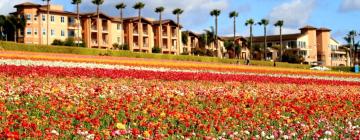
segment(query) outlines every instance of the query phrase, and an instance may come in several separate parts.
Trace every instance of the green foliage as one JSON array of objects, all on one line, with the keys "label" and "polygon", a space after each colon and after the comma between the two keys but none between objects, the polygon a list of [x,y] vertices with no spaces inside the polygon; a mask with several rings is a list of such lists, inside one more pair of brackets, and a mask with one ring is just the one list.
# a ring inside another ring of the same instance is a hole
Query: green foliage
[{"label": "green foliage", "polygon": [[152,48],[152,53],[161,53],[161,48],[157,46]]},{"label": "green foliage", "polygon": [[333,72],[334,71],[349,72],[354,72],[355,70],[355,68],[353,67],[343,66],[339,66],[337,67],[333,67],[331,68]]},{"label": "green foliage", "polygon": [[64,46],[64,42],[58,39],[55,39],[51,45],[60,46]]},{"label": "green foliage", "polygon": [[60,46],[75,46],[78,44],[75,44],[75,42],[73,38],[68,38],[64,41],[57,39],[55,39],[51,45]]},{"label": "green foliage", "polygon": [[67,46],[76,46],[74,39],[75,38],[68,38],[64,41],[64,45]]},{"label": "green foliage", "polygon": [[[90,48],[70,47],[61,46],[53,47],[55,46],[38,45],[24,44],[9,42],[0,41],[0,45],[4,50],[19,51],[39,52],[50,53],[63,53],[68,54],[91,55],[107,55],[119,57],[145,58],[160,59],[175,60],[186,61],[209,62],[222,63],[233,64],[237,64],[238,59],[222,59],[215,57],[197,56],[181,55],[159,54],[137,53],[129,51],[115,50],[94,49]],[[311,67],[308,65],[293,64],[277,62],[277,67],[298,68],[304,69],[308,69]],[[251,65],[260,66],[273,66],[273,62],[267,61],[259,61],[251,60]],[[207,52],[199,48],[194,50],[205,54]]]},{"label": "green foliage", "polygon": [[188,40],[189,32],[182,32],[182,42],[183,44],[187,44],[188,42]]},{"label": "green foliage", "polygon": [[121,45],[117,43],[114,43],[113,46],[114,49],[121,50],[129,50],[129,48],[127,44],[123,44]]}]

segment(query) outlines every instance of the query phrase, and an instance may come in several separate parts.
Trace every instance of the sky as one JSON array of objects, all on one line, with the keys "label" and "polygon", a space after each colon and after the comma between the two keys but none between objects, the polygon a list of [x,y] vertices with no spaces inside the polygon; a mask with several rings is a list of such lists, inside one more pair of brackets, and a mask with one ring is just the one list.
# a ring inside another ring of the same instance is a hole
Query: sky
[{"label": "sky", "polygon": [[[269,19],[270,23],[268,29],[268,34],[278,34],[278,29],[272,25],[278,20],[284,20],[284,33],[298,33],[300,28],[306,25],[310,25],[316,27],[324,27],[332,29],[332,36],[340,42],[345,43],[343,38],[351,29],[360,32],[360,0],[106,0],[100,9],[107,14],[111,16],[119,16],[119,11],[114,7],[118,3],[123,2],[127,4],[125,11],[125,16],[136,16],[138,12],[131,7],[137,2],[144,2],[146,5],[142,12],[143,16],[157,19],[159,15],[154,12],[155,7],[161,6],[165,6],[164,18],[176,20],[176,18],[171,11],[176,8],[180,8],[185,11],[181,16],[180,21],[184,28],[183,30],[190,30],[199,33],[206,29],[210,29],[211,26],[214,26],[214,17],[209,16],[209,12],[213,9],[221,9],[221,14],[219,18],[218,34],[224,36],[231,36],[233,33],[233,20],[229,18],[229,12],[234,11],[240,12],[237,21],[237,35],[245,36],[249,36],[249,29],[244,24],[246,20],[252,18],[257,22],[264,18]],[[25,2],[32,2],[41,4],[45,3],[41,0],[0,0],[0,14],[7,14],[14,11],[13,5]],[[64,5],[66,11],[75,11],[75,6],[71,4],[71,0],[51,0],[51,4],[59,4]],[[96,6],[91,3],[91,0],[82,0],[81,8],[81,12],[92,12],[96,10]],[[257,36],[263,35],[263,28],[260,26],[254,26],[254,35]]]}]

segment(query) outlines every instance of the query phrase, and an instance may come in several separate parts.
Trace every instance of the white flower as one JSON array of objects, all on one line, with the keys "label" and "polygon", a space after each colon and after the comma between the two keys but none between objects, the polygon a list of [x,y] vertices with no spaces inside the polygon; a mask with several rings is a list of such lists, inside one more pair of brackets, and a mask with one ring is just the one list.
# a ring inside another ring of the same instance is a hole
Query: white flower
[{"label": "white flower", "polygon": [[330,131],[325,131],[325,133],[323,134],[331,136],[332,134],[332,132]]},{"label": "white flower", "polygon": [[243,132],[248,135],[250,135],[250,132],[246,130]]},{"label": "white flower", "polygon": [[266,134],[263,130],[261,133],[262,138],[263,137],[267,136],[266,135]]},{"label": "white flower", "polygon": [[283,139],[287,140],[287,139],[291,138],[289,136],[285,135],[283,135]]},{"label": "white flower", "polygon": [[57,130],[53,130],[52,129],[51,134],[58,135],[59,135],[59,132],[55,131]]},{"label": "white flower", "polygon": [[92,140],[96,137],[95,136],[94,134],[90,134],[86,136],[86,140]]}]

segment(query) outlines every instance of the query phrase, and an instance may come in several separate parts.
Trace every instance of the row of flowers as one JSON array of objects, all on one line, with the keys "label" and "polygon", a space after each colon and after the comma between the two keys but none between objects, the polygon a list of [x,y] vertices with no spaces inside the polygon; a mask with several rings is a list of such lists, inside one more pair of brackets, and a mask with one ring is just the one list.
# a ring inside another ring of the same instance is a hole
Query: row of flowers
[{"label": "row of flowers", "polygon": [[[207,73],[212,74],[231,75],[248,76],[259,77],[257,76],[264,77],[284,78],[301,79],[313,79],[322,80],[341,81],[356,82],[360,82],[360,78],[346,77],[341,77],[319,76],[313,76],[295,75],[273,74],[254,73],[244,72],[221,72],[210,70],[187,70],[177,69],[163,68],[159,68],[153,67],[153,68],[137,66],[114,65],[106,64],[89,63],[79,62],[73,62],[51,61],[42,61],[38,60],[36,61],[32,60],[12,59],[0,59],[0,65],[4,65],[25,66],[45,66],[54,67],[77,68],[83,68],[92,69],[96,68],[100,69],[119,70],[134,70],[143,71],[162,72],[166,72],[189,73]],[[233,76],[236,77],[238,76]]]},{"label": "row of flowers", "polygon": [[122,58],[118,57],[96,56],[77,55],[63,54],[36,53],[30,52],[0,52],[0,58],[11,59],[17,59],[55,61],[78,62],[117,65],[135,66],[137,67],[166,68],[186,70],[192,69],[193,70],[211,71],[239,73],[240,72],[244,73],[271,74],[289,75],[314,76],[337,77],[346,78],[351,77],[356,78],[360,78],[359,74],[346,73],[332,72],[327,72],[315,71],[300,69],[275,68],[271,67],[258,67],[238,65],[217,64],[213,64],[209,65],[208,63],[188,62],[166,61],[167,60],[142,59]]},{"label": "row of flowers", "polygon": [[93,68],[76,68],[60,67],[38,66],[27,66],[5,65],[0,65],[0,73],[10,76],[25,76],[29,75],[46,77],[46,76],[50,75],[58,77],[97,77],[120,78],[130,78],[152,80],[156,79],[163,80],[182,81],[182,80],[205,81],[212,81],[225,82],[232,81],[245,82],[268,83],[298,84],[304,84],[327,85],[339,85],[337,86],[347,85],[360,86],[360,82],[352,81],[329,80],[317,79],[294,78],[286,77],[278,77],[268,76],[252,75],[230,74],[211,73],[205,72],[185,72],[163,71],[142,70],[124,69],[115,69]]},{"label": "row of flowers", "polygon": [[283,84],[254,82],[232,82],[188,81],[169,81],[157,80],[97,78],[89,77],[69,77],[65,75],[61,77],[25,75],[0,75],[0,138],[20,139],[164,139],[297,139],[360,139],[360,89],[352,86]]}]

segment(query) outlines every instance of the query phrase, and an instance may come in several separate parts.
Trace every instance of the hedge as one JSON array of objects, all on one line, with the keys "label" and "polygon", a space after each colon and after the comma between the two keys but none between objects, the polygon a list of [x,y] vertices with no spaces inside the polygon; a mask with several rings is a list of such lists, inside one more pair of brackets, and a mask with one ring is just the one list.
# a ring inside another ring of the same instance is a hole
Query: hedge
[{"label": "hedge", "polygon": [[[5,50],[18,51],[40,52],[49,53],[63,53],[68,54],[91,55],[104,55],[121,57],[144,58],[158,59],[175,60],[186,61],[209,62],[223,63],[232,64],[237,64],[239,63],[244,64],[244,60],[232,59],[222,59],[214,57],[197,56],[183,55],[159,54],[142,53],[120,50],[106,50],[102,49],[84,48],[76,47],[54,46],[39,45],[29,44],[23,44],[19,43],[9,42],[0,41],[0,47]],[[277,62],[276,65],[278,67],[292,68],[309,69],[310,65],[292,64],[281,62]],[[250,63],[251,65],[260,66],[273,66],[273,62],[267,61],[263,61],[251,60]]]}]

